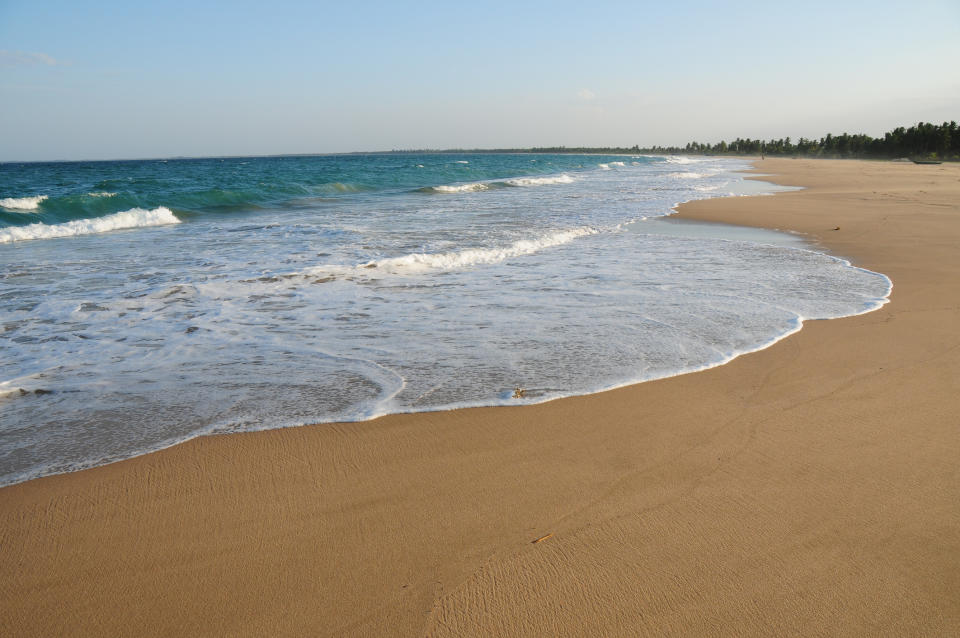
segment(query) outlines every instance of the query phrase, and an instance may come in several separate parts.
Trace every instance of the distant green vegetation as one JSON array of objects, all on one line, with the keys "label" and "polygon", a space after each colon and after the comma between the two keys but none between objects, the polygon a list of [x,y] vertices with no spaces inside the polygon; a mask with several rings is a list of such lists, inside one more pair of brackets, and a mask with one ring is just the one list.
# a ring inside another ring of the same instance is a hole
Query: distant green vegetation
[{"label": "distant green vegetation", "polygon": [[735,154],[848,158],[890,158],[909,157],[919,159],[960,159],[960,134],[956,120],[938,125],[922,122],[908,128],[899,127],[879,138],[875,138],[862,134],[827,135],[819,140],[798,139],[794,144],[789,137],[776,140],[755,140],[738,138],[730,143],[723,141],[713,145],[690,142],[682,149],[672,149],[666,152],[680,152],[710,154]]},{"label": "distant green vegetation", "polygon": [[761,155],[801,157],[888,159],[906,157],[918,159],[960,160],[960,133],[956,120],[938,125],[921,122],[908,128],[899,127],[877,139],[864,134],[828,134],[819,140],[800,138],[794,143],[790,137],[769,140],[737,139],[730,142],[722,141],[715,144],[691,142],[682,147],[671,146],[633,147],[548,147],[501,149],[464,149],[401,151],[394,152],[494,153],[581,153],[604,154],[678,154],[682,153],[716,155]]}]

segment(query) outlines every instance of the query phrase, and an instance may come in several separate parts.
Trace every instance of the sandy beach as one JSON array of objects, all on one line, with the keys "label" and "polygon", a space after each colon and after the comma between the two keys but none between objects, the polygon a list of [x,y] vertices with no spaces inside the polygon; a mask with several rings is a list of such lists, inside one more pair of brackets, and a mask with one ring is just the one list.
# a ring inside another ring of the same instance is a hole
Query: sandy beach
[{"label": "sandy beach", "polygon": [[960,166],[850,161],[769,159],[754,163],[766,180],[807,189],[769,196],[704,200],[680,206],[680,217],[799,231],[831,253],[891,277],[891,302],[873,314],[807,323],[801,331],[769,348],[711,370],[540,405],[390,416],[370,421],[201,438],[135,459],[0,489],[0,635],[16,636],[960,636]]}]

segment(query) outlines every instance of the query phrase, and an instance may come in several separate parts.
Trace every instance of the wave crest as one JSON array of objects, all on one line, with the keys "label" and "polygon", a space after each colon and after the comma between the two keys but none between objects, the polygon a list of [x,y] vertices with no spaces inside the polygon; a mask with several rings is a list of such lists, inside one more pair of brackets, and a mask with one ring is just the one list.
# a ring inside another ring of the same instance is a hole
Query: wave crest
[{"label": "wave crest", "polygon": [[47,195],[32,196],[19,198],[6,198],[0,199],[0,207],[17,210],[36,210],[43,201],[48,199]]},{"label": "wave crest", "polygon": [[621,161],[612,161],[614,162],[603,163],[599,163],[598,167],[603,170],[611,170],[611,167],[624,167],[626,166],[625,162]]},{"label": "wave crest", "polygon": [[136,208],[96,218],[78,220],[52,225],[37,223],[24,226],[16,226],[0,229],[0,244],[28,240],[58,238],[107,232],[115,230],[155,226],[180,223],[179,219],[167,208],[162,206],[151,210]]}]

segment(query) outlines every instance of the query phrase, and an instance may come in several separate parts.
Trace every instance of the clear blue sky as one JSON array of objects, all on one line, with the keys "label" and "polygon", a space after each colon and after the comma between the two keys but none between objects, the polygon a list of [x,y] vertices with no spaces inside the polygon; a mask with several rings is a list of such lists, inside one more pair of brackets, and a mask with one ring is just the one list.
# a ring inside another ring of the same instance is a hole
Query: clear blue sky
[{"label": "clear blue sky", "polygon": [[22,160],[331,152],[404,148],[679,144],[741,137],[819,137],[829,131],[878,134],[899,125],[960,118],[960,4],[957,0],[901,2],[583,2],[421,2],[417,3],[292,1],[179,2],[0,0],[0,160]]}]

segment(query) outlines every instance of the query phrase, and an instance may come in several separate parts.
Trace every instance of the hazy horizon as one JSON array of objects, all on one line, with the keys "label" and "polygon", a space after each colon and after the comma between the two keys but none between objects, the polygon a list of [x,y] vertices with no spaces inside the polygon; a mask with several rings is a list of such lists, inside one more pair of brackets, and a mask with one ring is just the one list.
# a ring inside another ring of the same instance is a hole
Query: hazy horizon
[{"label": "hazy horizon", "polygon": [[613,2],[587,7],[571,2],[457,7],[428,1],[415,10],[372,2],[349,5],[245,2],[199,6],[181,2],[142,7],[113,2],[70,3],[13,1],[0,5],[0,161],[33,161],[325,154],[406,149],[681,146],[690,141],[712,143],[737,138],[815,138],[845,132],[878,136],[898,126],[955,120],[960,114],[960,5],[940,1],[862,6],[818,2],[788,9],[748,2],[721,9],[701,1],[669,6]]}]

